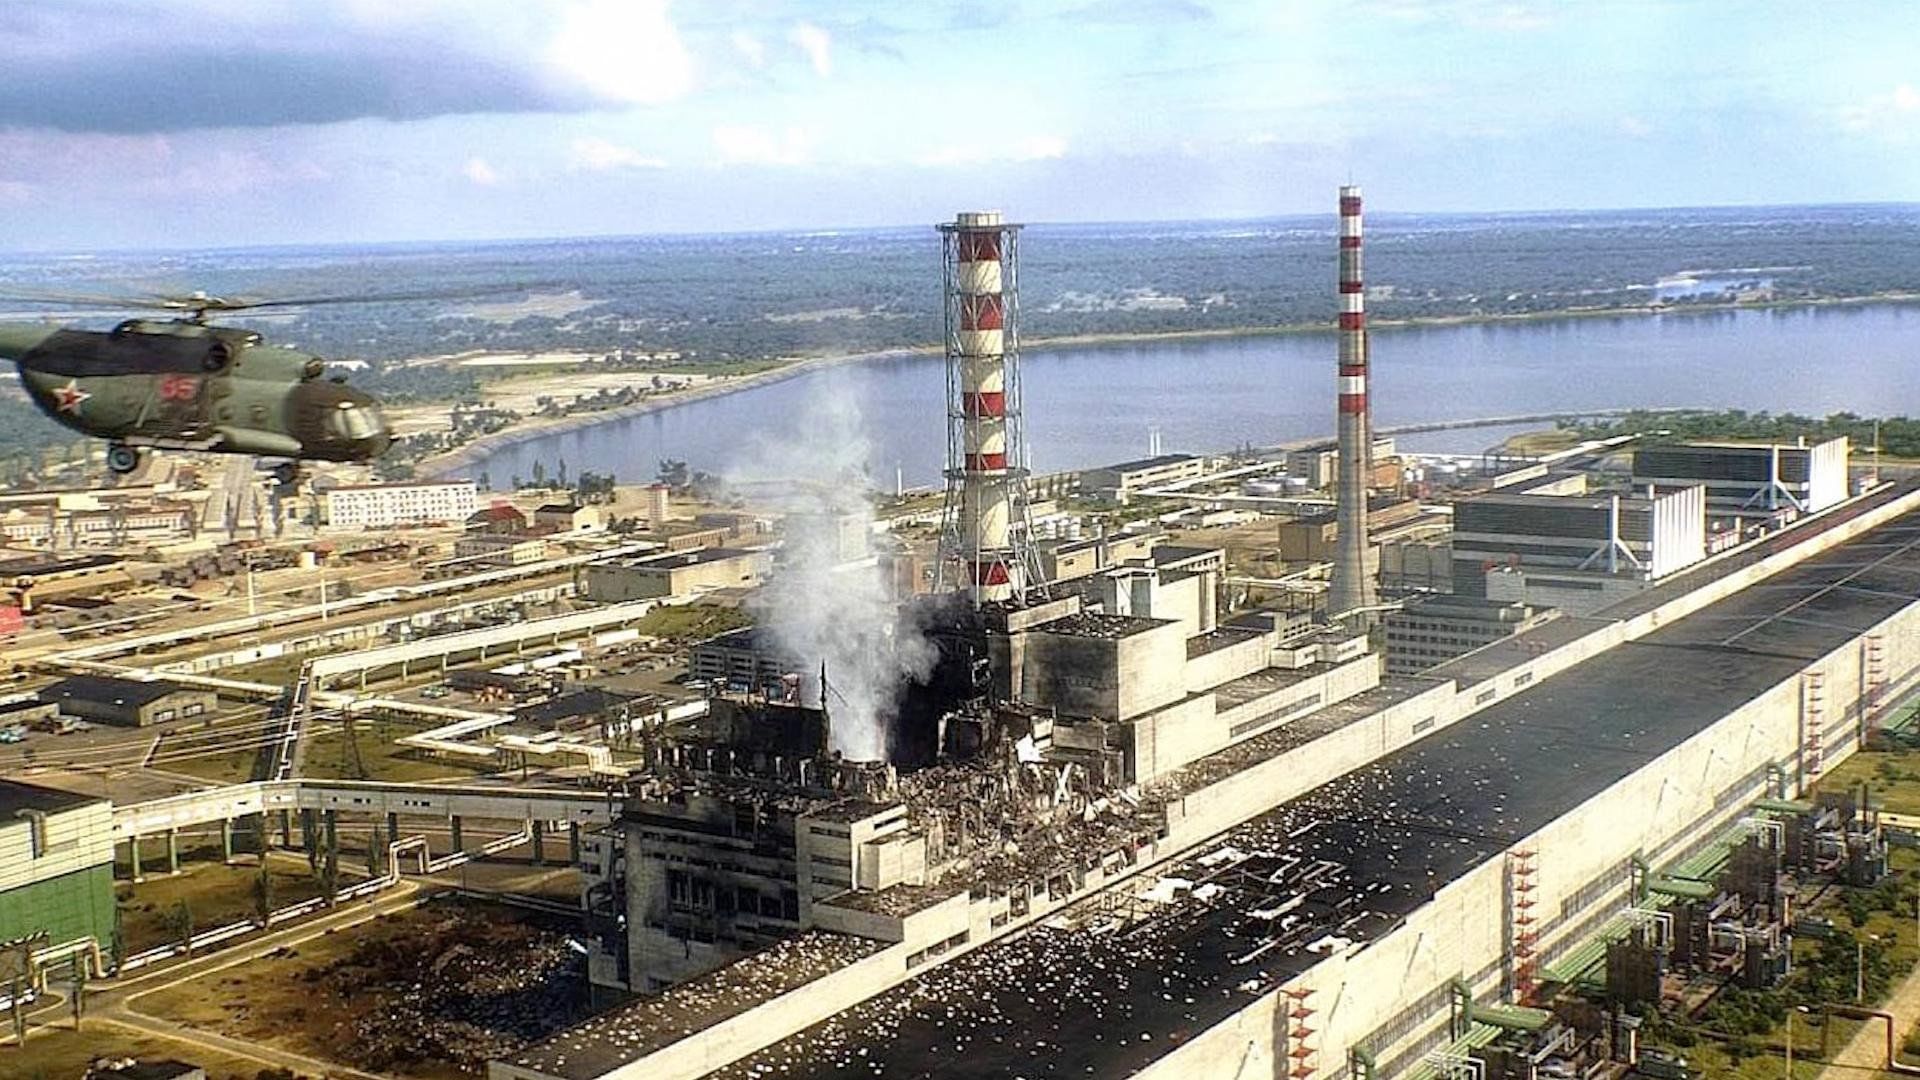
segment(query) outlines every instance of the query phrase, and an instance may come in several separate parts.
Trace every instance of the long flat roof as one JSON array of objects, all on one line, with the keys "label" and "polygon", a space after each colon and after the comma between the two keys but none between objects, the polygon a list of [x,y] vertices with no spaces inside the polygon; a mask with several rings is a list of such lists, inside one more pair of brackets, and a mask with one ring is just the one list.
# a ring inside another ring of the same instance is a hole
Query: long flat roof
[{"label": "long flat roof", "polygon": [[21,810],[35,810],[48,813],[54,813],[106,800],[55,788],[11,780],[0,779],[0,824],[12,823]]},{"label": "long flat roof", "polygon": [[[1502,701],[1447,729],[1255,819],[1165,874],[1221,886],[1204,900],[1187,896],[1120,934],[1046,927],[989,944],[714,1074],[816,1077],[883,1074],[928,1077],[1127,1075],[1320,961],[1327,937],[1364,941],[1387,935],[1441,887],[1599,793],[1920,596],[1920,512],[1915,512]],[[1276,934],[1273,906],[1296,897],[1300,919]]]}]

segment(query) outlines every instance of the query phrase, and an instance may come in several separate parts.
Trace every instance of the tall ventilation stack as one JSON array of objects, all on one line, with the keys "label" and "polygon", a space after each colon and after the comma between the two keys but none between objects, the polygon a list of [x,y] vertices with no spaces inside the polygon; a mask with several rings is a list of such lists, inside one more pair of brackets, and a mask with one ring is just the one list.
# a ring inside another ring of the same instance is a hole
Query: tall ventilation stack
[{"label": "tall ventilation stack", "polygon": [[1371,470],[1371,421],[1367,382],[1368,360],[1362,265],[1362,200],[1359,186],[1344,186],[1340,188],[1338,359],[1338,391],[1337,550],[1327,596],[1327,616],[1335,619],[1377,603],[1376,582],[1368,560],[1367,500]]},{"label": "tall ventilation stack", "polygon": [[1017,225],[1004,222],[999,211],[961,212],[951,224],[942,224],[948,427],[947,486],[937,584],[941,590],[964,589],[974,605],[1022,600],[1028,585],[1040,582],[1037,561],[1028,542],[1026,477],[1028,473],[1020,406],[1017,319]]}]

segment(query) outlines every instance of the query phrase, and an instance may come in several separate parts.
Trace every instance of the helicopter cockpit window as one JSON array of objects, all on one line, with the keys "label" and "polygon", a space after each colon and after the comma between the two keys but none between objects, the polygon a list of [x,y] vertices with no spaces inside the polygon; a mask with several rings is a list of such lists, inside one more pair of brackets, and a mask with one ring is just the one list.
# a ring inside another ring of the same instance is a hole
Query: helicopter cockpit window
[{"label": "helicopter cockpit window", "polygon": [[369,408],[353,402],[339,402],[329,420],[328,426],[337,437],[356,440],[368,438],[378,433],[378,426]]}]

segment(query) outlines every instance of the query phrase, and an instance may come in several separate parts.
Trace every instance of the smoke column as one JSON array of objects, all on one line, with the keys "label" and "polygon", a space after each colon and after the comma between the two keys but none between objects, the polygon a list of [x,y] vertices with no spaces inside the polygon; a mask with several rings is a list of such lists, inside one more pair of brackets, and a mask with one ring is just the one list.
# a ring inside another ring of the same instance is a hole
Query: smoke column
[{"label": "smoke column", "polygon": [[858,389],[847,375],[837,373],[823,380],[807,404],[799,431],[787,443],[756,445],[745,463],[728,473],[729,483],[754,485],[756,506],[770,502],[787,514],[784,545],[774,573],[754,604],[758,622],[778,648],[800,664],[802,705],[819,705],[819,670],[825,664],[834,749],[852,760],[875,760],[887,757],[888,726],[906,682],[926,680],[937,658],[935,647],[903,621],[867,548],[874,520],[868,467],[872,452],[862,422]]}]

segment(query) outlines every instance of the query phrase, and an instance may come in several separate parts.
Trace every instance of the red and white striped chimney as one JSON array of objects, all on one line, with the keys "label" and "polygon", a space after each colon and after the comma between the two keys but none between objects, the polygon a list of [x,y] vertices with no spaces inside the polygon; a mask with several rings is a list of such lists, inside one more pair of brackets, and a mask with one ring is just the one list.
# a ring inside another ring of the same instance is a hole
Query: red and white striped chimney
[{"label": "red and white striped chimney", "polygon": [[1377,604],[1377,591],[1368,556],[1367,499],[1370,484],[1372,439],[1368,383],[1368,346],[1364,306],[1362,200],[1359,186],[1342,186],[1339,193],[1337,397],[1338,459],[1336,486],[1337,549],[1327,597],[1330,618]]},{"label": "red and white striped chimney", "polygon": [[951,566],[976,604],[1017,599],[1029,582],[1023,550],[1025,464],[1019,441],[1017,333],[1014,324],[1017,306],[1013,299],[1018,225],[1007,224],[998,211],[965,212],[939,227],[945,238],[949,437],[948,460],[948,506],[942,540],[942,569]]}]

